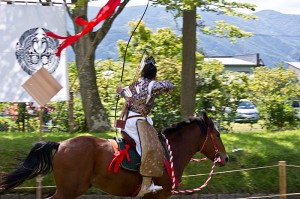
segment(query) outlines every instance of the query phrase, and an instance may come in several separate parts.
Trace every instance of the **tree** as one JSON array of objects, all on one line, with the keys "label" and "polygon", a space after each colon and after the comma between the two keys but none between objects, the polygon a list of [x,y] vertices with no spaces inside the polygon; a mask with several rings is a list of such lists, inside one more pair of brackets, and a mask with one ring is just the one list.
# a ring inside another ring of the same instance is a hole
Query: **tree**
[{"label": "tree", "polygon": [[225,108],[228,107],[233,110],[228,117],[234,117],[238,102],[242,99],[246,99],[250,96],[249,93],[249,74],[228,71],[224,72],[224,67],[221,63],[217,61],[207,62],[201,61],[197,66],[196,72],[197,82],[197,108],[200,113],[202,109],[206,110],[209,114],[213,114],[216,121],[220,124],[226,118],[228,126],[232,120],[227,120],[225,113]]},{"label": "tree", "polygon": [[[245,3],[230,2],[225,0],[220,1],[218,0],[203,1],[201,0],[154,0],[155,5],[165,5],[167,10],[172,10],[176,12],[176,17],[183,16],[183,41],[182,39],[183,45],[182,78],[181,85],[182,89],[181,94],[181,114],[183,119],[189,116],[194,114],[195,108],[195,90],[196,86],[194,76],[195,78],[195,51],[194,51],[196,44],[195,32],[196,32],[195,24],[197,16],[196,12],[196,8],[200,8],[201,11],[214,12],[221,14],[233,16],[243,17],[245,19],[252,19],[256,18],[252,15],[236,11],[234,8],[243,8],[247,9],[254,10],[255,6],[251,4]],[[224,37],[231,38],[233,42],[237,38],[246,37],[251,36],[251,33],[245,32],[241,30],[237,27],[233,25],[228,24],[223,21],[218,21],[216,26],[213,28],[206,26],[201,26],[201,30],[203,33],[220,37]],[[197,18],[200,18],[199,14]]]},{"label": "tree", "polygon": [[[96,74],[94,62],[95,62],[95,51],[97,47],[105,37],[117,16],[120,14],[129,1],[130,0],[123,0],[121,4],[113,15],[104,21],[99,29],[93,32],[90,32],[82,37],[75,43],[72,45],[75,55],[76,64],[80,87],[80,92],[82,99],[83,108],[87,124],[90,131],[100,131],[109,130],[111,127],[109,119],[106,111],[102,103],[101,98],[101,94],[99,94],[97,84]],[[76,8],[67,8],[69,16],[74,21],[75,17],[80,16],[87,20],[88,4],[88,0],[72,0],[72,3],[76,3]],[[75,33],[76,34],[82,31],[83,27],[76,25],[73,21]]]},{"label": "tree", "polygon": [[184,10],[183,13],[182,45],[183,45],[182,54],[182,60],[181,83],[181,114],[182,118],[186,118],[193,115],[195,110],[196,104],[195,100],[196,94],[195,68],[196,64],[196,8],[194,7],[190,10]]},{"label": "tree", "polygon": [[260,114],[265,121],[265,125],[267,129],[276,128],[282,128],[288,126],[296,126],[296,113],[292,106],[292,100],[297,99],[300,95],[300,87],[299,82],[296,75],[293,71],[287,70],[282,66],[277,66],[276,68],[270,69],[266,67],[259,67],[254,69],[254,76],[251,80],[250,88],[253,94],[253,100],[258,106]]}]

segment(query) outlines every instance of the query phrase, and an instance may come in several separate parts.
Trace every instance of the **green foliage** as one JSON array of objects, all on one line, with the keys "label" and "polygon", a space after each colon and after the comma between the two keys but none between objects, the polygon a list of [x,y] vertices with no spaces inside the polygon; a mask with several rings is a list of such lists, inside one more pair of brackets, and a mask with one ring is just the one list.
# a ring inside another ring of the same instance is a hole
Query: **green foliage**
[{"label": "green foliage", "polygon": [[[87,6],[88,0],[75,0],[76,4],[75,2],[75,8],[74,5],[72,7],[75,9],[79,9],[81,7]],[[74,0],[73,1],[74,3]]]},{"label": "green foliage", "polygon": [[[142,56],[141,56],[144,52],[155,57],[155,60],[159,60],[163,59],[167,57],[178,60],[181,60],[181,50],[182,46],[181,41],[182,36],[177,36],[175,31],[173,31],[169,28],[159,28],[154,32],[150,29],[146,27],[144,22],[141,22],[132,38],[127,50],[126,62],[133,63],[137,66]],[[127,44],[127,41],[119,40],[118,43],[119,54],[123,57],[124,56]],[[131,28],[130,34],[132,34],[133,29],[137,26],[137,22],[130,22],[129,24]]]},{"label": "green foliage", "polygon": [[287,70],[280,66],[272,69],[265,67],[254,68],[254,76],[252,80],[251,78],[251,83],[250,87],[253,93],[253,100],[258,106],[261,115],[265,122],[265,126],[269,129],[276,128],[282,128],[290,126],[292,127],[297,125],[296,112],[292,109],[291,104],[292,106],[291,100],[296,98],[300,96],[300,86],[298,82],[297,76],[293,71]]},{"label": "green foliage", "polygon": [[[237,10],[250,10],[254,11],[256,6],[254,4],[234,2],[223,0],[222,1],[216,0],[205,1],[199,0],[154,0],[154,5],[164,5],[168,11],[172,11],[175,12],[175,17],[182,17],[182,10],[191,10],[196,7],[200,9],[201,11],[212,12],[229,16],[233,16],[240,17],[246,20],[253,19],[257,19],[257,17],[251,14],[246,14],[246,12],[242,12]],[[235,42],[237,38],[249,37],[252,36],[252,33],[244,31],[234,25],[226,23],[222,20],[223,21],[216,21],[215,27],[206,26],[201,23],[201,31],[205,34],[212,35],[218,37],[223,37],[231,39],[232,42]],[[197,18],[202,19],[199,14]]]},{"label": "green foliage", "polygon": [[4,131],[9,132],[14,131],[12,130],[17,128],[16,122],[11,119],[6,117],[5,117],[0,117],[0,131]]},{"label": "green foliage", "polygon": [[76,64],[75,62],[72,62],[68,63],[68,72],[69,82],[69,86],[71,90],[72,91],[76,93],[79,93],[80,91],[80,89],[78,77]]},{"label": "green foliage", "polygon": [[156,99],[154,107],[151,114],[153,115],[153,120],[156,127],[159,128],[167,127],[176,122],[180,121],[180,85],[181,77],[180,79],[181,69],[181,63],[176,60],[172,60],[172,58],[166,58],[161,60],[157,65],[158,70],[158,74],[157,76],[158,80],[166,80],[171,81],[174,85],[174,89],[172,93],[168,94],[162,94]]},{"label": "green foliage", "polygon": [[37,114],[33,107],[30,106],[25,103],[14,103],[9,102],[5,103],[0,103],[0,115],[0,131],[7,131],[11,132],[22,131],[35,131],[39,129],[39,123],[36,118]]},{"label": "green foliage", "polygon": [[[99,92],[101,96],[102,102],[109,116],[114,116],[115,114],[116,100],[117,102],[116,93],[116,86],[121,83],[120,82],[122,70],[122,63],[120,62],[114,62],[114,61],[110,59],[99,62],[96,62],[97,81],[98,89],[99,87]],[[133,77],[133,74],[129,72],[133,69],[133,66],[129,64],[124,65],[123,84],[127,84]],[[124,103],[124,101],[121,102]],[[119,114],[116,115],[119,116]]]},{"label": "green foliage", "polygon": [[[132,82],[138,64],[144,52],[154,57],[157,63],[158,74],[157,75],[157,80],[170,80],[174,85],[174,91],[170,94],[163,94],[156,99],[154,107],[151,112],[154,123],[157,128],[162,128],[178,121],[180,117],[180,96],[181,56],[181,50],[182,46],[181,41],[181,36],[176,36],[176,33],[168,28],[158,28],[155,32],[146,27],[144,23],[142,22],[137,29],[127,50],[127,54],[126,58],[127,64],[124,71],[124,77],[128,77],[123,81],[123,85],[127,85]],[[124,41],[119,41],[119,50],[121,55],[124,55],[127,43]],[[116,71],[121,71],[121,67],[114,72],[119,75],[113,77],[119,79],[121,74]],[[132,29],[136,26],[136,22],[132,22],[131,24]],[[105,83],[101,82],[103,87]],[[113,66],[112,62],[109,66]],[[101,66],[101,70],[104,70]],[[118,82],[115,79],[114,82]]]},{"label": "green foliage", "polygon": [[[221,1],[217,0],[208,0],[210,1],[202,0],[153,0],[154,5],[165,5],[167,10],[172,10],[178,13],[176,16],[181,16],[180,14],[183,10],[187,9],[191,9],[195,7],[199,8],[203,11],[212,12],[218,12],[219,14],[223,14],[229,16],[237,16],[242,17],[247,19],[250,18],[256,18],[254,15],[245,13],[243,11],[247,10],[255,11],[256,5],[249,3],[244,3],[232,1],[224,0]],[[237,9],[242,9],[244,10],[242,11],[238,11]]]},{"label": "green foliage", "polygon": [[[221,63],[217,61],[208,62],[200,61],[197,70],[197,77],[198,81],[197,86],[197,112],[201,112],[202,109],[206,110],[209,114],[215,117],[216,121],[221,122],[224,117],[225,111],[225,107],[229,107],[233,110],[235,110],[240,99],[248,98],[249,94],[249,90],[248,88],[249,84],[248,75],[243,73],[237,73],[226,71],[224,74],[224,67]],[[232,118],[236,111],[232,111],[232,115],[228,116]]]},{"label": "green foliage", "polygon": [[230,24],[226,23],[222,20],[218,21],[216,21],[216,26],[213,28],[209,26],[206,26],[201,29],[201,31],[205,34],[209,35],[213,35],[217,37],[221,37],[230,38],[232,42],[236,42],[236,38],[251,37],[253,34],[250,32],[243,31],[238,28],[237,26]]}]

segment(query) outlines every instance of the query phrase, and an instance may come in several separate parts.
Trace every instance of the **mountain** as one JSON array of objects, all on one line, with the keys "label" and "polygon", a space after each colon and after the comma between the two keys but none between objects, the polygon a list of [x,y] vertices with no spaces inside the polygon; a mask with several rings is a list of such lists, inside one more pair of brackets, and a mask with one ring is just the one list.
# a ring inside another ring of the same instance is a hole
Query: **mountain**
[{"label": "mountain", "polygon": [[[299,61],[300,57],[300,15],[283,14],[272,10],[263,10],[254,14],[259,18],[256,20],[244,20],[240,18],[221,15],[209,12],[204,12],[200,13],[203,23],[212,26],[216,20],[222,20],[235,25],[246,31],[255,33],[251,38],[238,39],[237,43],[231,43],[227,38],[218,38],[211,36],[204,35],[198,30],[198,47],[208,56],[232,56],[246,54],[254,54],[259,53],[261,58],[267,66],[272,67],[279,63],[287,61]],[[126,7],[123,11],[117,18],[108,34],[97,48],[96,55],[96,59],[105,59],[110,58],[117,59],[119,56],[117,48],[117,40],[123,40],[128,41],[129,37],[128,33],[129,29],[128,22],[139,20],[146,6],[134,6],[132,7]],[[178,19],[175,21],[172,14],[168,12],[162,7],[151,7],[148,8],[143,20],[147,26],[154,31],[158,28],[163,27],[169,27],[180,35],[181,33],[182,20]],[[89,20],[95,17],[100,8],[93,7],[89,7]],[[68,60],[73,62],[74,58],[74,54],[70,48],[67,48]],[[73,25],[69,18],[68,21],[68,29],[72,34]]]}]

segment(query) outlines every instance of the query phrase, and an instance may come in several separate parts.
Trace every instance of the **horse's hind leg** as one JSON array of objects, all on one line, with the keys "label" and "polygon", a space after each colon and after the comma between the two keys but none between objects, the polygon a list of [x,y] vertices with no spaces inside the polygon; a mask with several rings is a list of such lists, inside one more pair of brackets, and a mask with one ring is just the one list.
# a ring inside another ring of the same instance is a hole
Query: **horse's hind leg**
[{"label": "horse's hind leg", "polygon": [[53,171],[54,177],[56,184],[57,189],[55,194],[49,198],[54,199],[74,199],[83,194],[89,189],[92,173],[93,165],[91,159],[88,154],[86,155],[82,154],[77,151],[72,151],[72,155],[68,149],[64,149],[64,147],[61,147],[54,157],[53,166]]},{"label": "horse's hind leg", "polygon": [[48,199],[74,199],[83,194],[88,190],[90,185],[88,181],[81,178],[80,177],[80,171],[76,171],[79,172],[78,175],[74,171],[62,172],[58,171],[54,171],[54,175],[57,189],[54,195],[53,195]]},{"label": "horse's hind leg", "polygon": [[[69,180],[66,178],[62,178],[63,181],[59,180],[57,184],[57,188],[56,193],[47,199],[75,199],[79,196],[83,194],[88,190],[89,186],[89,184],[85,184],[79,183],[81,184],[75,183],[73,183],[71,179]],[[63,184],[61,183],[64,182]]]}]

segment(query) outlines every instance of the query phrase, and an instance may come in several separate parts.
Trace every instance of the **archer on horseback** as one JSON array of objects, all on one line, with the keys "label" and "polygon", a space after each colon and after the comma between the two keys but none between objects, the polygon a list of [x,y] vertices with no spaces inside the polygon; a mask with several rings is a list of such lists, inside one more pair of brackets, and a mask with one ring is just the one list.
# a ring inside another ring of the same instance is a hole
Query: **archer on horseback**
[{"label": "archer on horseback", "polygon": [[[157,72],[154,59],[152,56],[145,60],[145,64],[141,72],[141,77],[128,86],[123,88],[119,85],[116,92],[125,98],[127,105],[126,123],[122,130],[134,140],[137,153],[141,156],[141,162],[140,173],[143,177],[141,188],[138,196],[142,196],[147,193],[154,192],[162,189],[162,187],[154,185],[152,181],[152,177],[157,177],[162,175],[163,169],[163,149],[160,150],[161,146],[155,132],[155,136],[144,135],[149,133],[149,131],[156,132],[153,126],[153,122],[149,114],[153,106],[155,98],[157,95],[163,92],[171,92],[173,89],[173,84],[169,81],[155,81]],[[153,160],[156,155],[160,157],[157,161]],[[154,165],[153,162],[159,162],[158,165]],[[156,172],[154,168],[149,168],[152,167],[157,167]],[[152,147],[154,150],[148,149]],[[156,146],[148,146],[150,145],[154,145]]]}]

